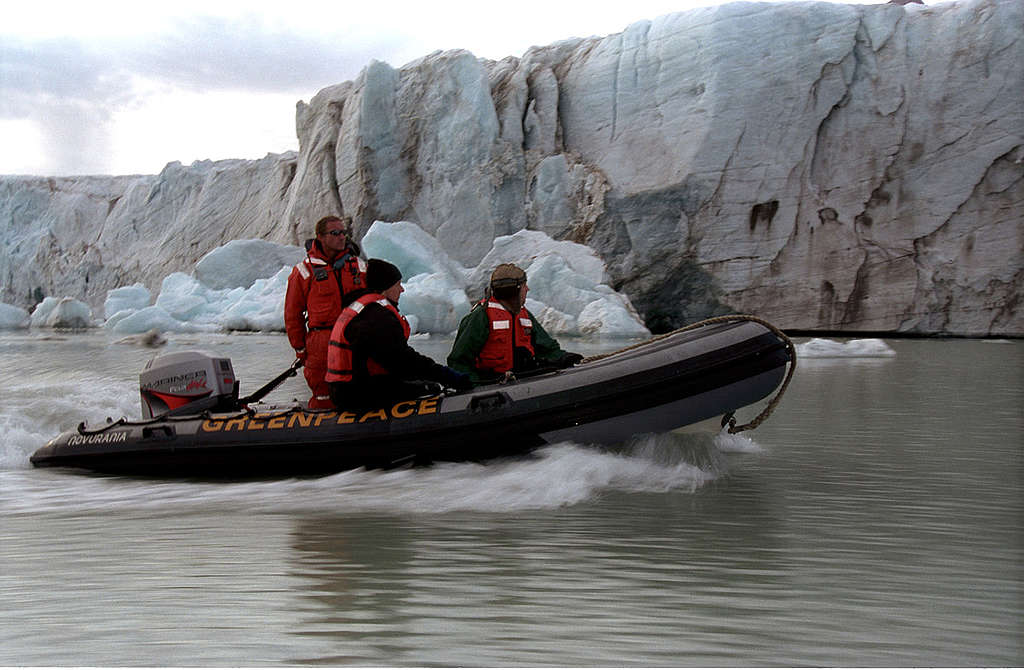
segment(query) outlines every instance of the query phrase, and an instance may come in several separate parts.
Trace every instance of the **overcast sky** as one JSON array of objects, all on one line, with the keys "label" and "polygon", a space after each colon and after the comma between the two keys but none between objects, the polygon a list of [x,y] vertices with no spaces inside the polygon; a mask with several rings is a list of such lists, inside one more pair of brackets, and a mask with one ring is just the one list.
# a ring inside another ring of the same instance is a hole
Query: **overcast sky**
[{"label": "overcast sky", "polygon": [[438,49],[462,48],[495,60],[565,38],[616,33],[635,21],[696,7],[717,4],[722,0],[519,0],[491,2],[462,0],[315,1],[311,0],[177,0],[155,3],[136,0],[106,2],[20,0],[6,4],[0,22],[0,174],[66,175],[89,174],[156,174],[170,161],[192,162],[200,159],[255,158],[298,148],[294,127],[295,103],[314,96],[321,88],[355,78],[372,58],[397,67]]}]

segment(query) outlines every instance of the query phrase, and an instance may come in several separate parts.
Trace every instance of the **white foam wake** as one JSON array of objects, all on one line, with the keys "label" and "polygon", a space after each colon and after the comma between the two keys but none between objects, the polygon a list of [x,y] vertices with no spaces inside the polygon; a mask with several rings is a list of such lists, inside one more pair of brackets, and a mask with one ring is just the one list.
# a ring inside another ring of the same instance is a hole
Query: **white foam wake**
[{"label": "white foam wake", "polygon": [[0,506],[5,512],[28,511],[81,512],[100,511],[164,514],[177,514],[214,509],[268,513],[295,512],[431,514],[454,512],[505,512],[534,509],[551,509],[579,504],[609,492],[691,492],[726,473],[728,451],[758,451],[754,442],[740,436],[684,435],[669,434],[643,437],[613,450],[567,443],[546,447],[527,457],[484,463],[442,463],[430,467],[382,471],[355,470],[321,478],[227,483],[167,481],[68,474],[55,471],[12,472],[2,473],[6,478],[21,477],[16,483],[17,496],[4,494],[11,486],[0,487]]}]

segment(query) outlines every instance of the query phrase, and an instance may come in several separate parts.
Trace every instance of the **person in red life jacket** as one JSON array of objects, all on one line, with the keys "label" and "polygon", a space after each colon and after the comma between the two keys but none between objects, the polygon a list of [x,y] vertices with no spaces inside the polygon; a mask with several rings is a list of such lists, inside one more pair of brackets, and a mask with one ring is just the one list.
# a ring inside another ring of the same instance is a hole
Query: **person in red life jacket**
[{"label": "person in red life jacket", "polygon": [[525,271],[513,264],[500,264],[492,273],[489,288],[489,295],[479,302],[461,322],[447,362],[450,367],[470,375],[473,381],[479,383],[494,381],[509,373],[518,374],[544,368],[569,368],[582,360],[582,355],[562,350],[557,341],[546,332],[539,322],[524,306],[528,289]]},{"label": "person in red life jacket", "polygon": [[390,406],[398,401],[438,393],[442,386],[462,390],[473,388],[469,376],[452,370],[419,353],[408,344],[410,325],[397,309],[399,298],[404,289],[398,267],[379,259],[369,259],[366,277],[366,288],[349,294],[350,303],[342,311],[330,334],[326,379],[331,400],[338,409],[370,409]]},{"label": "person in red life jacket", "polygon": [[332,216],[325,216],[317,222],[315,229],[316,238],[305,241],[307,257],[294,267],[288,279],[284,311],[286,332],[297,359],[303,361],[305,379],[312,392],[308,405],[310,409],[333,409],[325,379],[330,331],[342,310],[344,295],[365,287],[366,262],[361,258],[359,246],[349,239],[350,220]]}]

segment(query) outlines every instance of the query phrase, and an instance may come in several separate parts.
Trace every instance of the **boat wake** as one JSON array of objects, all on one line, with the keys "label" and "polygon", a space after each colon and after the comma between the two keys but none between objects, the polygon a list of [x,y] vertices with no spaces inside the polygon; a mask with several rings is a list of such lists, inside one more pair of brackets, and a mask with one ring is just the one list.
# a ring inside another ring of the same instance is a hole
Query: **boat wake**
[{"label": "boat wake", "polygon": [[359,469],[320,478],[237,482],[168,481],[122,477],[84,476],[44,470],[0,473],[6,484],[0,487],[0,509],[5,513],[37,513],[78,514],[99,512],[143,514],[157,516],[207,512],[294,513],[440,514],[458,512],[506,513],[519,511],[553,509],[587,503],[611,492],[692,492],[727,473],[729,452],[757,452],[760,448],[747,437],[724,434],[669,434],[642,436],[627,444],[611,448],[562,443],[540,449],[531,455],[484,463],[441,463],[428,467],[384,471]]},{"label": "boat wake", "polygon": [[[0,470],[31,469],[29,455],[58,433],[72,429],[83,419],[98,425],[106,418],[138,414],[138,400],[131,385],[124,383],[102,384],[89,377],[82,380],[71,378],[52,382],[46,386],[47,395],[40,394],[38,385],[26,385],[22,388],[8,383],[4,406],[0,410]],[[83,387],[89,389],[87,393],[82,391]]]}]

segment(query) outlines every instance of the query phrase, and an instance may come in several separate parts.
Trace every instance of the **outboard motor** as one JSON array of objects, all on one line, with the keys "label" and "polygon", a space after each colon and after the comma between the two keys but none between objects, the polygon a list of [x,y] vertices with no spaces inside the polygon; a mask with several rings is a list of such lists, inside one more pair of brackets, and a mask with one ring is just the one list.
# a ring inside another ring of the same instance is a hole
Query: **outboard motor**
[{"label": "outboard motor", "polygon": [[230,359],[217,357],[203,351],[184,351],[155,356],[149,361],[140,375],[140,392],[143,418],[152,418],[166,413],[174,415],[195,414],[205,410],[230,411],[238,407],[239,384],[234,374]]}]

